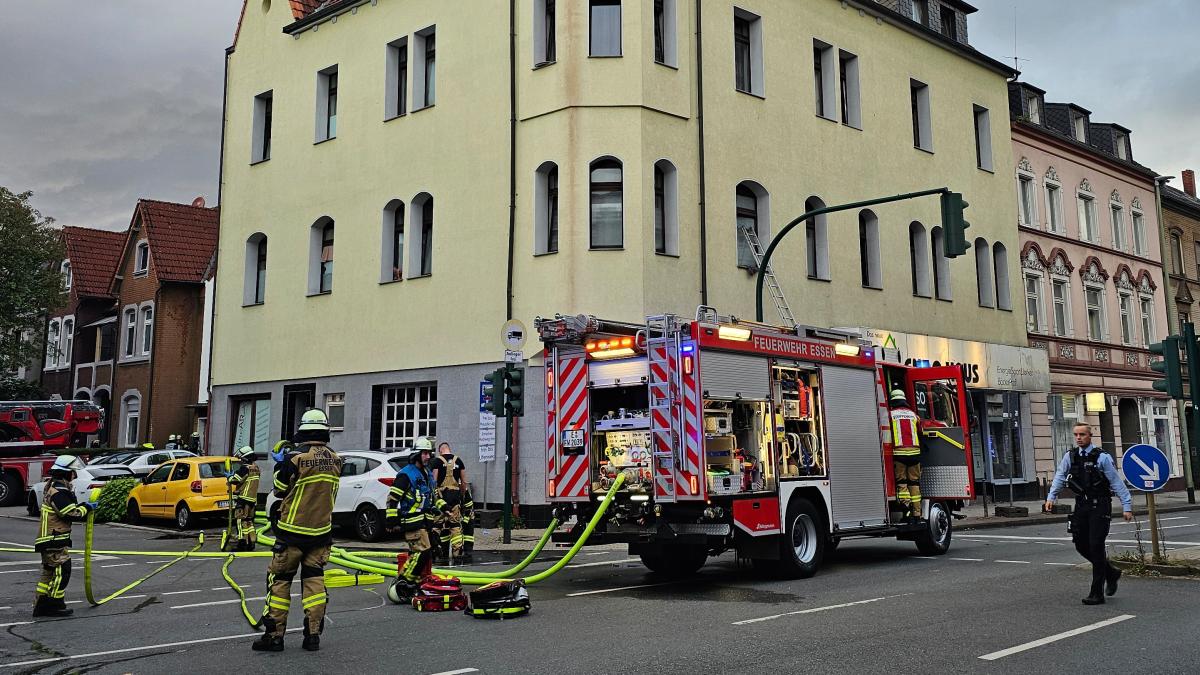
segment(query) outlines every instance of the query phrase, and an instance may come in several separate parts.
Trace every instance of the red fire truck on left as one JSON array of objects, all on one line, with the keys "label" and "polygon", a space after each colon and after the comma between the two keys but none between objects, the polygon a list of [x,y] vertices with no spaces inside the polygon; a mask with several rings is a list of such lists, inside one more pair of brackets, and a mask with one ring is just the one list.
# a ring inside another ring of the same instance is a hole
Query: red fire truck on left
[{"label": "red fire truck on left", "polygon": [[41,479],[45,470],[55,457],[46,453],[68,448],[85,446],[87,435],[96,433],[101,429],[103,414],[99,407],[89,401],[0,401],[0,458],[0,506],[12,505],[20,499],[28,485]]}]

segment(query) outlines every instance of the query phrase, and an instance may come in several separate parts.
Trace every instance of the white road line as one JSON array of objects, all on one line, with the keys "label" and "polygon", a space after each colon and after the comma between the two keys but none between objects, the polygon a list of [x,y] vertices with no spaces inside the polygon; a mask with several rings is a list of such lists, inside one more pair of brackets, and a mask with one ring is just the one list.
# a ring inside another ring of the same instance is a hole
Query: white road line
[{"label": "white road line", "polygon": [[874,603],[888,599],[900,597],[912,594],[904,594],[893,596],[884,596],[870,599],[801,610],[735,622],[730,625],[746,625],[775,619],[789,616],[816,613],[830,610]]},{"label": "white road line", "polygon": [[[38,572],[39,570],[37,567],[32,569],[24,569],[8,570],[0,571],[0,574],[17,573],[27,573]],[[26,564],[31,564],[30,562]]]},{"label": "white road line", "polygon": [[640,563],[640,559],[628,558],[624,560],[608,561],[604,561],[567,565],[567,569],[577,568],[581,568],[599,566],[613,566],[633,562]]},{"label": "white road line", "polygon": [[[977,535],[973,534],[968,537],[971,539],[982,539],[1031,542],[1034,541],[1062,541],[1069,542],[1073,540],[1069,537],[1048,537],[1026,536],[998,535]],[[1165,543],[1178,546],[1200,546],[1200,542],[1182,541],[1170,541]],[[1137,544],[1137,540],[1118,540],[1108,539],[1107,544]],[[959,535],[959,539],[968,538],[967,535]]]},{"label": "white road line", "polygon": [[137,594],[133,595],[119,596],[118,598],[114,598],[114,600],[119,599],[121,600],[138,599],[147,597],[147,594]]},{"label": "white road line", "polygon": [[1022,564],[1031,564],[1031,561],[1011,560],[996,560],[993,562],[999,563]]},{"label": "white road line", "polygon": [[[1188,519],[1190,518],[1183,516],[1177,516],[1175,517],[1163,517],[1157,518],[1159,522],[1171,521],[1175,520]],[[1136,523],[1129,523],[1122,522],[1118,523],[1115,523],[1114,526],[1136,526]]]},{"label": "white road line", "polygon": [[450,671],[445,671],[440,673],[436,673],[433,675],[463,675],[467,673],[472,673],[479,672],[478,669],[472,668],[465,668],[463,669],[454,670]]},{"label": "white road line", "polygon": [[911,556],[910,560],[911,559],[937,560],[940,557],[936,556]]},{"label": "white road line", "polygon": [[581,592],[569,593],[565,597],[574,597],[615,592],[634,589],[654,587],[680,583],[679,581],[673,581],[671,582],[665,582],[649,584],[627,586]]},{"label": "white road line", "polygon": [[[230,588],[227,584],[226,586],[216,587],[211,588],[212,591],[229,590]],[[242,588],[247,588],[251,586],[251,584],[239,584],[238,586]]]},{"label": "white road line", "polygon": [[7,610],[12,609],[12,606],[0,606],[0,610]]},{"label": "white road line", "polygon": [[119,563],[117,564],[101,565],[100,568],[111,568],[128,566],[132,566],[136,563]]},{"label": "white road line", "polygon": [[[240,598],[235,599],[188,604],[172,606],[169,609],[182,609],[200,607],[233,604],[241,602]],[[264,600],[267,596],[247,597],[246,599],[247,602],[251,601]],[[290,593],[291,597],[300,597],[300,593]]]},{"label": "white road line", "polygon": [[[260,632],[190,640],[95,652],[74,655],[62,656],[18,662],[0,664],[0,668],[12,668],[51,663],[69,660],[100,657],[142,651],[161,649],[223,641],[243,639],[262,636]],[[303,631],[302,627],[287,629],[287,632]]]},{"label": "white road line", "polygon": [[1125,614],[1085,626],[1053,635],[1006,649],[980,656],[978,659],[992,661],[1078,635],[1111,625],[1135,618],[1135,615]]},{"label": "white road line", "polygon": [[0,562],[0,566],[18,566],[23,565],[38,564],[40,563],[40,559],[38,560],[16,561],[10,561]]},{"label": "white road line", "polygon": [[[186,590],[180,591],[164,592],[159,595],[167,596],[197,593],[204,592],[203,589],[196,589],[192,590]],[[218,588],[213,590],[219,590]]]},{"label": "white road line", "polygon": [[13,626],[26,625],[35,623],[31,621],[22,621],[20,622],[16,622],[6,623],[0,624],[0,628],[5,628]]},{"label": "white road line", "polygon": [[1053,562],[1044,562],[1043,565],[1060,566],[1075,566],[1080,563]]},{"label": "white road line", "polygon": [[951,560],[962,561],[978,562],[983,561],[983,559],[977,558],[960,558],[954,557],[956,558],[950,558]]},{"label": "white road line", "polygon": [[10,546],[21,548],[28,548],[32,552],[34,548],[33,546],[26,543],[22,543],[6,541],[0,541],[0,544],[4,544]]}]

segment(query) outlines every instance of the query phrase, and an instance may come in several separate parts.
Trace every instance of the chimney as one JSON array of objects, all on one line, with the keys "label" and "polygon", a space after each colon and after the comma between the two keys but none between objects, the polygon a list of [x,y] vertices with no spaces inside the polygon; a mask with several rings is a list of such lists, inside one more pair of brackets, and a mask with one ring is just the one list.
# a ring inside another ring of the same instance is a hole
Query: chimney
[{"label": "chimney", "polygon": [[1189,195],[1193,197],[1197,197],[1196,188],[1196,183],[1195,172],[1190,169],[1182,171],[1183,190]]}]

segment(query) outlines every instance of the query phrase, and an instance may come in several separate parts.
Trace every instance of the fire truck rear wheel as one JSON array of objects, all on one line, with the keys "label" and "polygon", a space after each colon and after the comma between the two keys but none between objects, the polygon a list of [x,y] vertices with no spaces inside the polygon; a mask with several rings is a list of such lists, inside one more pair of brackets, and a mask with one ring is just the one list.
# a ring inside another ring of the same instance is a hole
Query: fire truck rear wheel
[{"label": "fire truck rear wheel", "polygon": [[17,503],[23,493],[23,487],[21,477],[14,472],[10,471],[5,471],[0,479],[0,506],[10,506]]},{"label": "fire truck rear wheel", "polygon": [[828,537],[824,532],[823,521],[817,509],[808,499],[797,498],[789,505],[786,522],[787,530],[780,542],[780,571],[783,576],[790,578],[808,578],[814,575],[822,562],[828,543]]},{"label": "fire truck rear wheel", "polygon": [[945,505],[939,502],[932,502],[929,507],[929,515],[926,527],[916,535],[915,542],[920,554],[928,556],[943,555],[949,550],[952,537],[952,517]]}]

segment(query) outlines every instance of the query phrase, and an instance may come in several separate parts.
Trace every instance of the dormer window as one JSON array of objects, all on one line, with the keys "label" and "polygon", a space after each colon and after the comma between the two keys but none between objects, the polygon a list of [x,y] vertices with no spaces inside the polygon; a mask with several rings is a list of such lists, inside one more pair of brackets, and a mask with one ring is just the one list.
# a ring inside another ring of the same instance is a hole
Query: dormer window
[{"label": "dormer window", "polygon": [[942,5],[940,9],[941,29],[941,33],[946,37],[952,40],[957,40],[957,16],[955,12],[952,8]]},{"label": "dormer window", "polygon": [[1114,150],[1117,157],[1123,160],[1128,160],[1128,137],[1125,133],[1117,131],[1113,135]]},{"label": "dormer window", "polygon": [[143,274],[147,273],[149,264],[149,249],[147,241],[143,240],[136,245],[134,274]]},{"label": "dormer window", "polygon": [[60,266],[60,271],[63,279],[64,289],[69,291],[72,287],[73,279],[71,264],[69,260],[64,260]]},{"label": "dormer window", "polygon": [[929,5],[928,0],[913,0],[911,7],[911,18],[918,23],[927,26],[929,25]]},{"label": "dormer window", "polygon": [[1077,113],[1072,113],[1072,129],[1075,140],[1082,142],[1087,142],[1087,129],[1088,123],[1086,118],[1084,115]]},{"label": "dormer window", "polygon": [[1026,94],[1026,98],[1028,113],[1027,113],[1029,121],[1035,124],[1041,124],[1039,98],[1037,94],[1029,93]]}]

